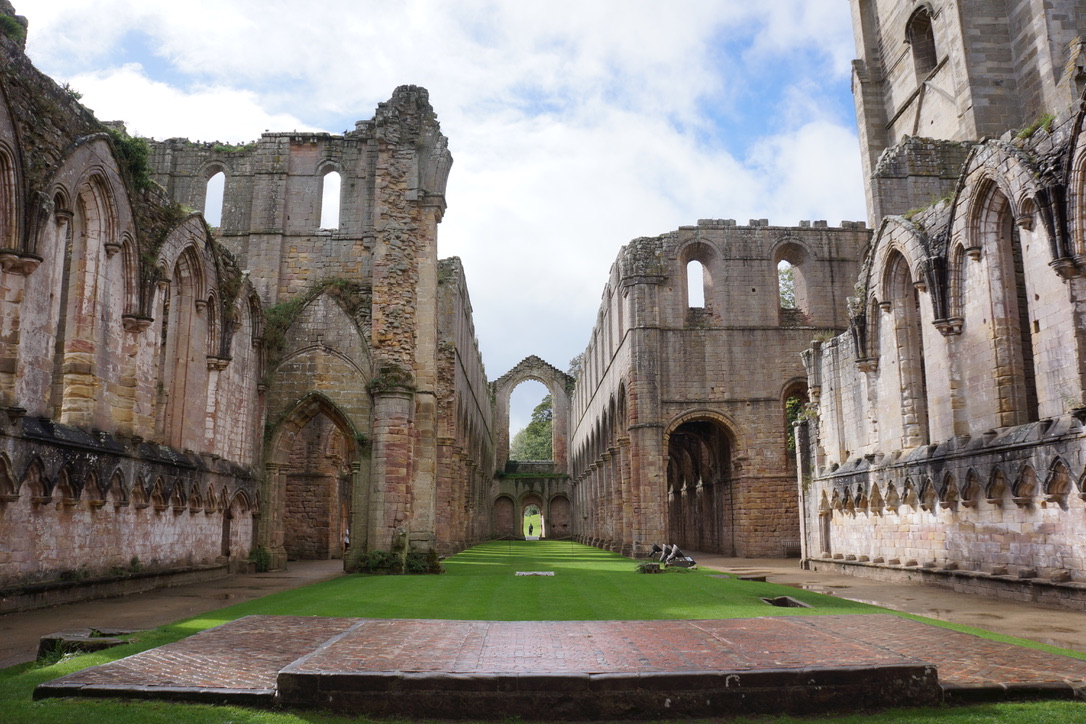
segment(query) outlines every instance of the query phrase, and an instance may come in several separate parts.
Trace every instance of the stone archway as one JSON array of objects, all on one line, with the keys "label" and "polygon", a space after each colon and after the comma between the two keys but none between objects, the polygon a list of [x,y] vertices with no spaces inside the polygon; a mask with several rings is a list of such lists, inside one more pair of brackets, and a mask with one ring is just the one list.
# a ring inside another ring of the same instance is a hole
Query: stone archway
[{"label": "stone archway", "polygon": [[[357,432],[335,405],[321,394],[311,394],[298,404],[280,425],[270,443],[264,496],[267,526],[261,538],[272,554],[272,567],[281,568],[287,560],[341,558],[352,516],[358,512],[352,510],[353,474],[358,468]],[[350,538],[356,538],[364,531],[353,531]]]},{"label": "stone archway", "polygon": [[572,534],[572,508],[569,498],[565,495],[557,495],[552,498],[549,505],[548,528],[547,537],[562,539],[570,538]]},{"label": "stone archway", "polygon": [[542,499],[538,494],[530,493],[523,498],[520,505],[520,527],[517,532],[521,536],[528,536],[528,518],[538,513],[538,522],[539,530],[532,530],[532,536],[545,537],[546,527],[547,523]]},{"label": "stone archway", "polygon": [[499,497],[494,501],[493,508],[493,516],[492,521],[494,537],[501,538],[512,537],[516,535],[514,510],[515,508],[513,500],[509,497],[504,495]]},{"label": "stone archway", "polygon": [[720,421],[706,417],[697,417],[680,422],[669,434],[667,473],[668,542],[693,550],[734,554],[734,533],[735,503],[731,476],[733,443],[729,432]]},{"label": "stone archway", "polygon": [[568,473],[568,448],[570,403],[569,392],[572,388],[573,378],[534,355],[526,358],[492,384],[497,404],[494,424],[498,439],[496,449],[499,467],[504,467],[509,460],[509,419],[510,397],[514,389],[522,382],[533,380],[544,384],[551,395],[553,407],[553,433],[552,456],[553,464],[545,473]]}]

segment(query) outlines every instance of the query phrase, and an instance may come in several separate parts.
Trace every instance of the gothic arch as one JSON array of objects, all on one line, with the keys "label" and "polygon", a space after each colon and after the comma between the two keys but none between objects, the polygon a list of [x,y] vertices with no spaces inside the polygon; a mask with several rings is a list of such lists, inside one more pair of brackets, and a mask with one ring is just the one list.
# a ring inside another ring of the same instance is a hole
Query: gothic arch
[{"label": "gothic arch", "polygon": [[365,547],[368,537],[368,510],[344,509],[340,501],[367,505],[354,494],[355,465],[360,464],[360,442],[369,431],[359,430],[349,416],[322,392],[312,391],[299,400],[275,427],[266,450],[266,470],[262,497],[260,541],[272,552],[274,567],[278,568],[291,558],[337,558],[343,555],[344,532],[349,529],[352,543]]},{"label": "gothic arch", "polygon": [[991,303],[989,318],[991,322],[995,364],[993,372],[998,402],[996,411],[998,424],[1002,427],[1038,420],[1039,404],[1035,367],[1035,343],[1033,339],[1032,311],[1026,281],[1025,260],[1018,229],[1014,222],[1015,210],[1005,190],[998,181],[988,178],[978,183],[970,211],[970,245],[980,249],[986,264]]},{"label": "gothic arch", "polygon": [[515,387],[524,381],[533,380],[546,386],[551,396],[553,405],[552,443],[552,457],[555,464],[555,472],[566,473],[569,444],[570,391],[573,387],[574,379],[536,356],[532,355],[526,358],[491,384],[496,402],[495,427],[497,431],[497,458],[499,467],[503,467],[509,459],[509,413],[510,397]]}]

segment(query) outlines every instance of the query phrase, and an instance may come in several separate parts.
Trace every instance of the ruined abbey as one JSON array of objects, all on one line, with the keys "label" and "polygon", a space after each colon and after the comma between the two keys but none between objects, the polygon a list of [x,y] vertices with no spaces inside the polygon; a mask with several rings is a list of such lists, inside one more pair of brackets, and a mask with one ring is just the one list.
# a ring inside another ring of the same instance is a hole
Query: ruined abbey
[{"label": "ruined abbey", "polygon": [[[858,55],[852,71],[870,219],[780,226],[713,218],[623,246],[605,279],[599,313],[575,377],[534,356],[488,381],[476,340],[465,271],[459,260],[436,256],[452,156],[424,89],[405,85],[345,134],[272,132],[245,146],[130,138],[121,124],[99,122],[70,92],[36,70],[23,53],[26,23],[0,4],[0,317],[0,593],[14,606],[117,580],[207,575],[306,558],[342,558],[349,571],[366,551],[453,553],[490,538],[520,536],[525,509],[542,511],[544,533],[639,556],[656,542],[737,556],[802,556],[806,565],[877,577],[904,577],[1085,607],[1086,578],[1086,113],[1086,0],[851,0]],[[509,461],[509,395],[525,379],[546,384],[553,401],[552,461]],[[223,187],[221,218],[204,218],[211,183]],[[327,189],[339,189],[338,217],[328,219]],[[703,289],[689,289],[690,266],[699,270]],[[782,296],[782,268],[795,286]]]}]

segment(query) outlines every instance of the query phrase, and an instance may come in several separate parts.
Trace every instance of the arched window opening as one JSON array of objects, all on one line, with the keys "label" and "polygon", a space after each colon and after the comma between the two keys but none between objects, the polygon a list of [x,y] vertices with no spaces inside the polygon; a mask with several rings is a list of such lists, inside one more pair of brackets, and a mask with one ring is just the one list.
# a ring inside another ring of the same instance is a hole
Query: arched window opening
[{"label": "arched window opening", "polygon": [[779,312],[781,325],[787,327],[810,326],[807,284],[804,274],[804,266],[808,256],[806,249],[797,243],[789,241],[777,248],[774,256]]},{"label": "arched window opening", "polygon": [[509,430],[510,440],[509,459],[515,461],[549,461],[553,459],[553,401],[548,389],[540,381],[528,380],[519,384],[510,395],[509,416]]},{"label": "arched window opening", "polygon": [[926,374],[923,341],[923,331],[920,307],[919,291],[914,287],[907,261],[899,252],[894,252],[887,264],[887,289],[891,306],[893,338],[898,354],[903,432],[902,444],[906,447],[913,447],[929,443],[929,434]]},{"label": "arched window opening", "polygon": [[687,265],[687,306],[691,308],[705,308],[707,295],[706,291],[708,276],[705,266],[700,262],[696,260],[691,260]]},{"label": "arched window opening", "polygon": [[1009,248],[1013,270],[1013,289],[1009,290],[1008,296],[1013,298],[1017,321],[1022,370],[1022,382],[1024,389],[1024,413],[1027,421],[1031,422],[1039,420],[1039,404],[1035,366],[1035,347],[1033,338],[1034,328],[1031,318],[1029,299],[1025,278],[1023,252],[1018,229],[1011,216],[1009,204],[1000,218],[1001,234],[1005,246]]},{"label": "arched window opening", "polygon": [[796,289],[795,280],[795,267],[787,261],[782,260],[777,264],[778,274],[778,287],[781,310],[793,310],[797,309]]},{"label": "arched window opening", "polygon": [[1010,426],[1039,420],[1039,404],[1035,365],[1034,318],[1027,289],[1023,252],[1018,228],[1013,219],[1014,213],[1006,196],[992,184],[982,206],[977,232],[979,245],[990,250],[992,258],[992,324],[996,350],[996,364],[993,372],[1000,403],[999,426]]},{"label": "arched window opening", "polygon": [[926,8],[920,8],[914,14],[906,27],[907,39],[912,51],[914,66],[918,82],[922,83],[935,68],[938,62],[931,15]]},{"label": "arched window opening", "polygon": [[221,227],[226,177],[224,172],[220,170],[209,178],[206,185],[204,212],[205,219],[209,226],[216,228]]},{"label": "arched window opening", "polygon": [[322,192],[321,207],[320,228],[332,230],[338,229],[340,225],[341,185],[341,175],[336,171],[330,171],[322,176]]}]

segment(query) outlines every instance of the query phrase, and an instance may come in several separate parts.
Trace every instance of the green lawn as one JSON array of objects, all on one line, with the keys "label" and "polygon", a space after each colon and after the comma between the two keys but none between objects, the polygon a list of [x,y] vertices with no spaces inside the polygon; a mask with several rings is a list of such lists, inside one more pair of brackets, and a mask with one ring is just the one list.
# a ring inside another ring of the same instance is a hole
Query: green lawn
[{"label": "green lawn", "polygon": [[[722,578],[713,571],[671,572],[655,575],[635,575],[633,562],[621,556],[565,541],[507,541],[481,545],[446,560],[447,573],[441,576],[383,576],[351,575],[229,607],[141,634],[135,643],[109,651],[68,658],[52,665],[23,665],[0,671],[0,722],[344,722],[353,720],[311,712],[272,712],[226,707],[110,700],[50,700],[31,702],[31,692],[36,684],[76,670],[176,640],[212,626],[250,614],[273,614],[357,617],[498,620],[638,620],[728,618],[775,615],[810,615],[879,612],[884,609],[773,584]],[[957,724],[977,722],[1086,722],[1086,704],[1071,702],[1042,702],[883,712],[870,716],[746,719],[739,722],[935,722]],[[811,604],[814,608],[775,608],[759,599],[786,594]],[[515,577],[515,571],[554,571],[554,577]],[[1071,653],[1030,643],[1035,648]],[[946,626],[979,634],[973,628]],[[1021,642],[988,634],[991,638]]]}]

